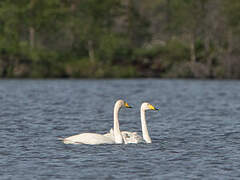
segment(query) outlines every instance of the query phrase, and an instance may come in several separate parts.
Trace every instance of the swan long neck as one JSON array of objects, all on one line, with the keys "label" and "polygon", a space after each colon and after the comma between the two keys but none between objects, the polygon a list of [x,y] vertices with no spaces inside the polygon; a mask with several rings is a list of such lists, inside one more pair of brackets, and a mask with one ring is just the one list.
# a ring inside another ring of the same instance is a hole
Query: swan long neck
[{"label": "swan long neck", "polygon": [[115,143],[121,144],[123,142],[120,130],[119,123],[118,114],[121,107],[117,102],[114,107],[114,131]]},{"label": "swan long neck", "polygon": [[142,106],[141,109],[141,120],[142,130],[143,138],[146,142],[147,143],[151,143],[152,141],[149,135],[146,121],[145,112],[146,111]]}]

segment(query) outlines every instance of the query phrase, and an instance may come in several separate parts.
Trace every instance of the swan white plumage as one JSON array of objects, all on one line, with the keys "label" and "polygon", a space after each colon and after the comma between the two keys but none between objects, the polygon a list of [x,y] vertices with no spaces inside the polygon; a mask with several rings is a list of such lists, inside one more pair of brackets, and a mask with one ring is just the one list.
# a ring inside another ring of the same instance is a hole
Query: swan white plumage
[{"label": "swan white plumage", "polygon": [[120,130],[118,116],[119,111],[122,107],[131,108],[128,104],[128,103],[122,100],[117,100],[114,107],[114,131],[112,132],[114,136],[110,136],[94,133],[84,133],[76,135],[71,136],[63,139],[63,142],[66,144],[89,144],[93,145],[102,144],[119,144],[123,143],[122,134],[121,136]]},{"label": "swan white plumage", "polygon": [[[143,139],[139,134],[138,136],[137,132],[122,131],[121,134],[123,138],[125,144],[134,143],[142,143],[140,142],[152,143],[152,141],[149,135],[149,134],[146,121],[145,111],[148,110],[159,110],[152,105],[147,102],[143,102],[140,109],[141,117],[141,121],[142,131]],[[114,136],[114,131],[112,128],[109,133],[105,135],[110,136]]]}]

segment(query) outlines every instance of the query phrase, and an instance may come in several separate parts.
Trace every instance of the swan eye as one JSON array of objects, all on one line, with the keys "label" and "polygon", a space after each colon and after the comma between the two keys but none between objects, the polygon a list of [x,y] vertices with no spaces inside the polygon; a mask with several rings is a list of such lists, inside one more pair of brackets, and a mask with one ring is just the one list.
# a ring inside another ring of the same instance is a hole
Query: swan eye
[{"label": "swan eye", "polygon": [[131,108],[131,106],[129,106],[127,102],[124,102],[124,106],[128,108]]}]

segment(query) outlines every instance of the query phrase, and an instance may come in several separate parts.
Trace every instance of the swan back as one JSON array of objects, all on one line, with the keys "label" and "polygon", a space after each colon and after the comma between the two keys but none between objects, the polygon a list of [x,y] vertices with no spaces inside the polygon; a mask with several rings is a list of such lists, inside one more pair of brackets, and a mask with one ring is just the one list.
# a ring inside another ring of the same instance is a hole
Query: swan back
[{"label": "swan back", "polygon": [[93,133],[84,133],[80,134],[68,137],[68,138],[63,139],[63,142],[66,144],[88,144],[92,145],[103,144],[113,144],[115,143],[114,139],[113,139],[109,137],[104,136],[104,135]]}]

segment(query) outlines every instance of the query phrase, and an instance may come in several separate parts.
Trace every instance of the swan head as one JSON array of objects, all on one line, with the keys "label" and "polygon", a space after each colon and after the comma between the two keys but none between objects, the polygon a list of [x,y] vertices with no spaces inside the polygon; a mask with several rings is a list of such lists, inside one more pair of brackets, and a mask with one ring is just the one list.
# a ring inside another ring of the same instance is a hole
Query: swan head
[{"label": "swan head", "polygon": [[151,104],[147,102],[144,102],[143,104],[142,102],[141,109],[146,110],[160,110],[158,109]]},{"label": "swan head", "polygon": [[116,103],[117,106],[122,107],[131,108],[133,107],[129,106],[127,102],[123,100],[118,100]]}]

